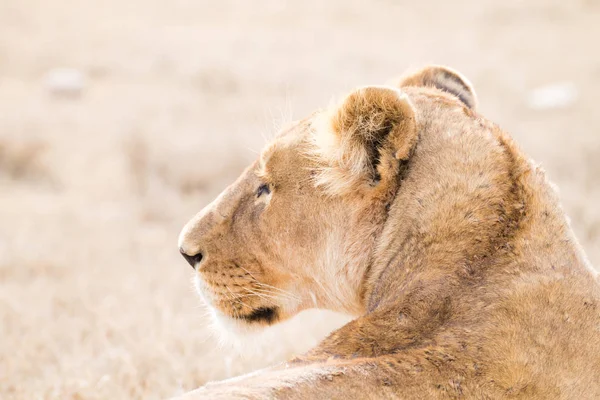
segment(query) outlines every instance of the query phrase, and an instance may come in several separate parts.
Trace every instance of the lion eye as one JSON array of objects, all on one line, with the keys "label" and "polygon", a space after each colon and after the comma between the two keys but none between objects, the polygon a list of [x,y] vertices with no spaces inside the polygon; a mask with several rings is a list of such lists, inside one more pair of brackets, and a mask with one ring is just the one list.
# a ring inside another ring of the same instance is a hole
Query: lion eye
[{"label": "lion eye", "polygon": [[256,195],[257,197],[261,197],[264,194],[270,194],[270,192],[271,192],[268,184],[261,184],[257,190]]}]

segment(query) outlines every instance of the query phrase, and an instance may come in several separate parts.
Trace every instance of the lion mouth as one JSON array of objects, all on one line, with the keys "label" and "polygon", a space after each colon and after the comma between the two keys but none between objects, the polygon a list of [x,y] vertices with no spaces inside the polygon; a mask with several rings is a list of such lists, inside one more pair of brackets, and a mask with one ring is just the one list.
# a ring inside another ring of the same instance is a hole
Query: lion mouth
[{"label": "lion mouth", "polygon": [[278,316],[278,312],[277,307],[261,307],[252,311],[250,314],[237,316],[236,318],[244,320],[250,322],[264,322],[268,324],[272,323],[276,320]]},{"label": "lion mouth", "polygon": [[235,307],[234,311],[229,303],[220,301],[218,295],[215,295],[200,277],[195,277],[194,282],[198,293],[204,302],[219,314],[241,321],[248,323],[258,324],[263,323],[269,325],[273,324],[281,318],[279,307],[275,306],[270,307],[258,305],[251,307],[248,313],[242,313],[241,307]]}]

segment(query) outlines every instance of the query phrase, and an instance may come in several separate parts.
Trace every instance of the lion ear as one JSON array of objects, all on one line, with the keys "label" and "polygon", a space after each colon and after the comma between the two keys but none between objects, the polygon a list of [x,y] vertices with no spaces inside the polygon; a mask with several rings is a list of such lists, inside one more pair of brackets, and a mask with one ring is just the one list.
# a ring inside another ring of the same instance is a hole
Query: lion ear
[{"label": "lion ear", "polygon": [[356,189],[365,183],[371,186],[383,185],[387,182],[395,181],[399,166],[399,161],[408,159],[416,142],[417,134],[414,110],[407,96],[395,87],[370,86],[357,89],[344,98],[340,105],[331,109],[324,116],[326,125],[319,134],[322,140],[317,140],[318,151],[327,158],[328,169],[321,176],[321,183],[325,182],[337,192],[347,189]]},{"label": "lion ear", "polygon": [[408,74],[401,78],[398,87],[417,86],[424,86],[435,87],[449,93],[454,95],[464,103],[468,108],[475,109],[477,104],[477,100],[475,92],[470,82],[460,73],[447,67],[434,65],[428,66],[414,73]]}]

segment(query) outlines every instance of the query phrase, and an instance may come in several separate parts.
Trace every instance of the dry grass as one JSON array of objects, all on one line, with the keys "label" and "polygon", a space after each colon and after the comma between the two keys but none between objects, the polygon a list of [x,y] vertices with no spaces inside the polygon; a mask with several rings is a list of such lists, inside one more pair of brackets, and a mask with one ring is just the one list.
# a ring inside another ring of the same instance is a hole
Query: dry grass
[{"label": "dry grass", "polygon": [[39,141],[18,142],[5,139],[0,142],[0,173],[6,178],[13,180],[29,180],[47,178],[48,172],[42,161],[44,151],[46,150],[46,145]]},{"label": "dry grass", "polygon": [[[510,131],[530,154],[544,165],[558,186],[575,229],[594,264],[600,264],[600,162],[600,115],[596,111],[600,80],[600,53],[594,51],[600,32],[600,3],[588,0],[415,2],[367,1],[298,2],[229,0],[224,2],[139,0],[91,2],[67,0],[4,0],[0,8],[0,399],[162,398],[199,386],[205,381],[235,375],[302,352],[344,319],[313,311],[267,333],[261,345],[219,348],[210,333],[189,281],[192,272],[176,251],[177,234],[185,222],[239,174],[274,130],[272,120],[302,116],[354,86],[385,81],[409,67],[431,62],[451,65],[471,78],[480,97],[481,111]],[[528,93],[539,85],[571,81],[579,91],[576,101],[563,109],[537,110],[527,107]],[[66,66],[83,71],[88,82],[80,96],[55,98],[44,89],[44,77],[50,69]]]}]

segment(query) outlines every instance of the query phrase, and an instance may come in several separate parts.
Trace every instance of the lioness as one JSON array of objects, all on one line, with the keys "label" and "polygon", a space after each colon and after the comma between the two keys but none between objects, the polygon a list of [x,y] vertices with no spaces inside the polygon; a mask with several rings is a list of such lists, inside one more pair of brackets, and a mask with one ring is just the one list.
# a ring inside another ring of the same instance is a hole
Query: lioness
[{"label": "lioness", "polygon": [[431,66],[403,78],[394,86],[365,86],[350,93],[339,105],[317,112],[283,130],[239,179],[185,226],[179,240],[180,251],[195,270],[200,295],[213,307],[215,319],[234,327],[258,327],[277,323],[310,307],[326,308],[356,315],[356,319],[336,331],[310,352],[286,363],[245,376],[211,384],[187,394],[192,398],[364,399],[369,398],[472,398],[583,399],[600,398],[600,288],[597,275],[577,242],[555,192],[542,170],[528,159],[506,133],[477,113],[475,92],[464,77],[447,67]]}]

